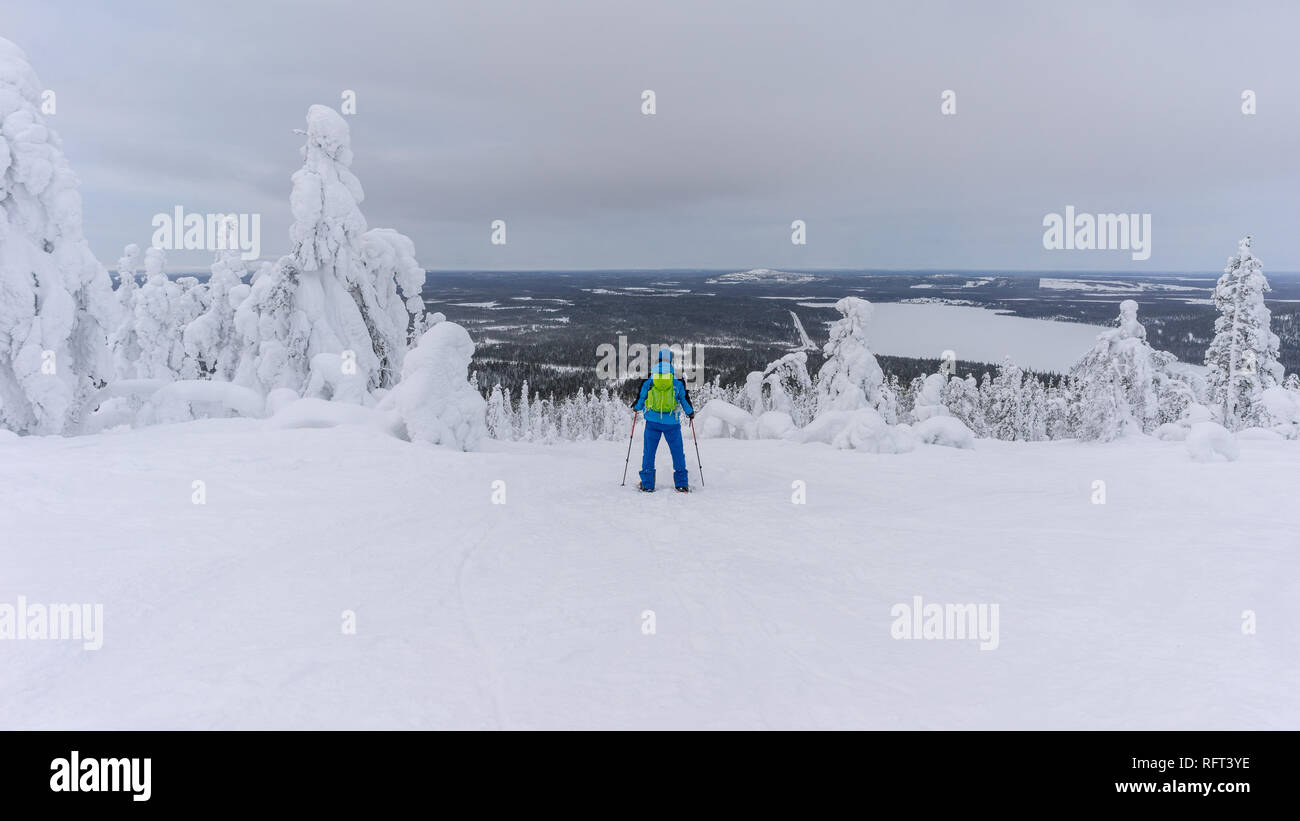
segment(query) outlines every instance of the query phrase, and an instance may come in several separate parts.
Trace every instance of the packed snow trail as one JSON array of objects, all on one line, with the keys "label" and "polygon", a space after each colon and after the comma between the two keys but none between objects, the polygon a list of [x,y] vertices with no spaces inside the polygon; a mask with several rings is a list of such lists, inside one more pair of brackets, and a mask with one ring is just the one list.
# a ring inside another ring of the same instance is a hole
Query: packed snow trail
[{"label": "packed snow trail", "polygon": [[[554,446],[488,442],[479,454],[408,444],[363,426],[278,430],[256,420],[210,420],[75,438],[0,438],[0,601],[103,603],[104,646],[93,652],[72,641],[0,641],[0,728],[602,728],[832,728],[1300,728],[1300,560],[1293,481],[1300,464],[1298,443],[1242,440],[1239,462],[1194,463],[1181,444],[1146,439],[1105,444],[978,442],[975,451],[927,446],[900,455],[875,455],[773,441],[705,440],[710,484],[701,494],[641,494],[614,484],[624,441]],[[999,647],[981,652],[976,641],[893,640],[891,608],[918,595],[928,602],[1000,604]],[[1258,614],[1259,634],[1242,634],[1244,610]],[[1093,481],[1106,481],[1106,504],[1092,504]],[[806,482],[807,504],[792,504],[793,482]],[[356,635],[340,630],[345,609],[356,613]],[[491,503],[496,480],[505,481],[505,504]],[[195,481],[204,481],[206,504],[193,504]],[[644,611],[654,611],[655,633],[643,633]]]},{"label": "packed snow trail", "polygon": [[799,342],[798,346],[793,350],[800,351],[814,351],[819,350],[818,346],[814,344],[808,335],[798,315],[792,309],[790,313],[794,323]]}]

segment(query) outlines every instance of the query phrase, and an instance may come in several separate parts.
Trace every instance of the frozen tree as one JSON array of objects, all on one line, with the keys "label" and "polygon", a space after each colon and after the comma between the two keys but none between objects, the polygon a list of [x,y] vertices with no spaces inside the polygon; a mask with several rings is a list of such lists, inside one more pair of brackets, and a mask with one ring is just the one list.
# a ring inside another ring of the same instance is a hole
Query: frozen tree
[{"label": "frozen tree", "polygon": [[498,440],[511,438],[510,421],[506,413],[505,402],[499,382],[493,388],[487,403],[486,414],[486,422],[487,432],[490,437]]},{"label": "frozen tree", "polygon": [[1044,425],[1046,437],[1050,439],[1062,439],[1069,438],[1073,435],[1070,425],[1070,409],[1073,403],[1071,388],[1064,379],[1059,379],[1046,389],[1045,400],[1045,414]]},{"label": "frozen tree", "polygon": [[93,256],[84,238],[78,182],[62,151],[61,140],[45,123],[40,107],[41,84],[22,50],[0,37],[0,426],[18,433],[55,434],[71,431],[84,415],[86,401],[111,375],[112,361],[106,341],[119,312],[107,270]]},{"label": "frozen tree", "polygon": [[521,389],[518,412],[516,418],[518,429],[516,439],[527,441],[532,440],[532,424],[530,403],[529,386],[525,379]]},{"label": "frozen tree", "polygon": [[235,311],[236,342],[239,352],[234,381],[265,394],[278,388],[301,393],[309,377],[312,330],[308,312],[298,305],[298,296],[302,275],[293,257],[285,256],[253,282],[247,296]]},{"label": "frozen tree", "polygon": [[310,377],[311,362],[319,353],[337,354],[349,363],[369,391],[391,387],[400,371],[410,334],[429,325],[418,297],[423,278],[410,240],[391,230],[368,231],[359,207],[364,195],[359,182],[349,169],[352,159],[348,124],[336,111],[316,104],[308,110],[303,167],[293,175],[291,197],[293,254],[255,276],[249,297],[240,304],[235,320],[242,348],[235,380],[264,391],[281,387],[302,391]]},{"label": "frozen tree", "polygon": [[1117,327],[1100,333],[1091,351],[1072,368],[1071,377],[1076,398],[1080,406],[1078,436],[1083,440],[1108,441],[1130,432],[1150,432],[1163,422],[1176,420],[1188,401],[1186,385],[1169,372],[1176,359],[1170,354],[1154,350],[1147,342],[1146,329],[1137,319],[1138,305],[1133,299],[1121,302]]},{"label": "frozen tree", "polygon": [[1047,398],[1046,391],[1039,380],[1031,374],[1026,374],[1023,385],[1021,419],[1025,439],[1029,441],[1040,441],[1047,438]]},{"label": "frozen tree", "polygon": [[123,256],[119,258],[117,267],[118,279],[117,299],[124,313],[128,313],[131,309],[135,293],[138,289],[138,283],[136,277],[136,270],[139,264],[140,256],[140,250],[137,244],[129,244],[124,247]]},{"label": "frozen tree", "polygon": [[365,273],[350,287],[368,327],[379,362],[379,387],[389,387],[400,372],[404,354],[417,333],[423,331],[424,309],[421,293],[426,274],[415,258],[414,244],[408,237],[392,229],[377,228],[367,231],[362,237],[362,262]]},{"label": "frozen tree", "polygon": [[937,416],[952,415],[943,399],[949,378],[944,374],[936,373],[919,379],[920,383],[913,393],[913,401],[911,413],[913,419],[918,422]]},{"label": "frozen tree", "polygon": [[986,431],[981,406],[979,388],[973,375],[969,375],[963,379],[952,378],[944,385],[943,402],[950,415],[960,420],[977,436],[986,436]]},{"label": "frozen tree", "polygon": [[208,288],[195,277],[181,277],[175,280],[176,292],[175,314],[174,318],[181,342],[182,360],[178,375],[183,379],[197,379],[207,376],[203,363],[190,355],[184,344],[185,332],[191,323],[207,312],[209,305]]},{"label": "frozen tree", "polygon": [[985,421],[987,435],[994,439],[1007,440],[1028,439],[1028,432],[1024,425],[1023,398],[1024,372],[1008,358],[1004,362],[997,375],[991,379],[986,377],[980,389],[982,415]]},{"label": "frozen tree", "polygon": [[207,304],[204,312],[186,325],[183,334],[183,344],[187,362],[194,362],[199,376],[224,381],[232,381],[239,354],[239,339],[235,327],[235,313],[244,289],[240,288],[248,271],[234,238],[235,225],[233,217],[228,217],[222,228],[226,233],[225,248],[216,251],[207,285]]},{"label": "frozen tree", "polygon": [[1228,259],[1228,265],[1216,286],[1213,298],[1220,315],[1215,322],[1215,336],[1206,352],[1208,401],[1217,419],[1231,431],[1262,423],[1259,398],[1262,391],[1281,383],[1284,371],[1278,359],[1280,341],[1270,328],[1271,316],[1263,297],[1271,289],[1262,272],[1262,262],[1251,253],[1252,237],[1246,236],[1239,243],[1238,254]]},{"label": "frozen tree", "polygon": [[122,257],[118,261],[119,285],[117,291],[119,305],[118,320],[108,339],[113,361],[113,372],[117,378],[130,379],[137,377],[141,351],[135,327],[135,302],[139,289],[136,278],[136,268],[139,264],[140,252],[138,245],[130,244],[125,247]]},{"label": "frozen tree", "polygon": [[437,323],[424,333],[415,347],[405,355],[400,383],[384,397],[379,406],[380,410],[396,410],[402,417],[409,438],[413,441],[427,442],[466,451],[476,449],[487,432],[485,422],[485,402],[479,393],[471,388],[466,379],[475,346],[464,328],[453,322],[442,321]]},{"label": "frozen tree", "polygon": [[758,418],[766,412],[777,412],[790,417],[794,424],[801,426],[811,420],[816,400],[812,381],[807,369],[807,354],[803,351],[788,354],[767,365],[764,370],[751,372],[747,375],[744,390],[745,402],[751,414]]},{"label": "frozen tree", "polygon": [[180,288],[165,275],[165,253],[160,249],[151,247],[146,250],[144,262],[145,281],[138,291],[133,306],[134,328],[140,353],[136,368],[137,377],[170,380],[177,378],[180,373],[184,352],[181,336],[180,307]]},{"label": "frozen tree", "polygon": [[829,339],[824,348],[826,358],[817,376],[816,391],[816,415],[838,410],[849,411],[865,408],[875,409],[890,425],[896,421],[896,396],[886,387],[884,375],[868,346],[867,331],[871,309],[870,303],[858,297],[844,297],[835,304],[842,317],[831,326]]}]

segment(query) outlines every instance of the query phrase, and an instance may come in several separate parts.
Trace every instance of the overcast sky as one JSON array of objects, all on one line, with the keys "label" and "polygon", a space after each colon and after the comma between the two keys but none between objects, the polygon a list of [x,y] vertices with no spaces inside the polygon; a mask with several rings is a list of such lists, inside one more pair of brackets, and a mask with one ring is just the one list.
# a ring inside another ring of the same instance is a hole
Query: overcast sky
[{"label": "overcast sky", "polygon": [[[172,211],[261,213],[264,258],[288,252],[289,177],[299,165],[305,109],[315,102],[338,107],[344,89],[357,92],[357,115],[348,117],[369,226],[394,228],[414,238],[420,262],[429,269],[712,267],[1203,271],[1221,269],[1242,233],[1252,233],[1267,271],[1300,270],[1300,11],[1298,3],[1090,2],[645,2],[434,2],[239,0],[211,2],[4,0],[2,35],[25,49],[44,86],[56,92],[57,113],[49,118],[83,184],[86,233],[96,254],[111,266],[125,243],[149,244],[154,214]],[[1045,251],[1042,218],[1069,205],[1083,212],[1151,213],[1152,256],[1138,263],[1125,251]],[[174,267],[206,266],[209,252],[169,253]],[[507,245],[490,244],[490,222],[507,221]],[[943,90],[956,91],[957,115],[939,113]],[[794,219],[807,223],[807,245],[789,242]],[[657,114],[641,114],[644,89],[656,92]],[[1258,97],[1255,116],[1240,111],[1245,88]]]}]

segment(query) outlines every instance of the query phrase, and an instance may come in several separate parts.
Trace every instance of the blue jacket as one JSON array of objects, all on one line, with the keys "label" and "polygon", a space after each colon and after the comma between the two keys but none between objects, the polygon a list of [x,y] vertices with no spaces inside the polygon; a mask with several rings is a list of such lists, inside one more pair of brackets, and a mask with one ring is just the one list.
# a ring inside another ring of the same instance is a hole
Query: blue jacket
[{"label": "blue jacket", "polygon": [[[647,421],[665,425],[679,425],[679,419],[676,412],[663,413],[645,409],[645,403],[652,384],[652,379],[645,379],[641,387],[639,397],[632,409],[644,412],[644,416]],[[684,380],[674,379],[674,392],[679,408],[689,415],[695,414]],[[675,373],[673,365],[673,352],[666,348],[660,351],[658,361],[654,367],[654,373]]]}]

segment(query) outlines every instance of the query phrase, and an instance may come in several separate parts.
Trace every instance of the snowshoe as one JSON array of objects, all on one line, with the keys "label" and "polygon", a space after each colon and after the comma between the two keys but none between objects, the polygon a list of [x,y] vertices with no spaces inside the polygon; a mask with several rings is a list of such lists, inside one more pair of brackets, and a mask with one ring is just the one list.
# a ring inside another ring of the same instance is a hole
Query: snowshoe
[{"label": "snowshoe", "polygon": [[676,492],[681,493],[686,493],[690,492],[690,488],[683,486],[675,487]]},{"label": "snowshoe", "polygon": [[647,488],[642,483],[638,483],[637,487],[639,491],[650,493],[654,492],[654,488]]}]

